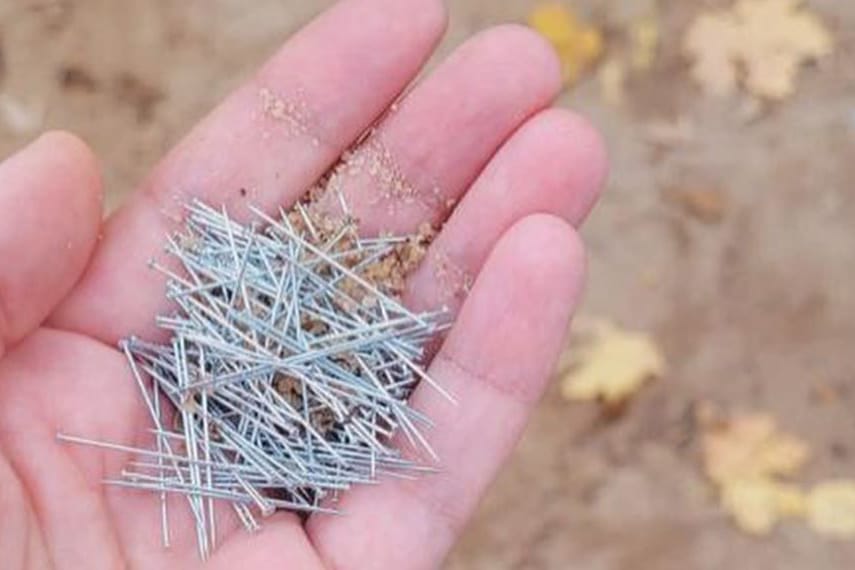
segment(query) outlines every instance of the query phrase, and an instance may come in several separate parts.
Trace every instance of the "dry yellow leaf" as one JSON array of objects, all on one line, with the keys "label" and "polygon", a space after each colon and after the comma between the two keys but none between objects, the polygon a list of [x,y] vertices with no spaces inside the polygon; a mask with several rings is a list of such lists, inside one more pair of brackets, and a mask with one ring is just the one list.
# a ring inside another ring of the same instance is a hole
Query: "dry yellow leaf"
[{"label": "dry yellow leaf", "polygon": [[559,3],[548,3],[537,7],[530,13],[528,19],[530,26],[546,38],[555,48],[562,63],[564,77],[568,84],[574,84],[588,68],[601,56],[603,49],[603,38],[601,32],[596,28],[581,22],[575,14]]},{"label": "dry yellow leaf", "polygon": [[561,387],[563,396],[568,399],[585,401],[598,400],[610,405],[617,405],[625,401],[641,388],[646,381],[664,374],[665,359],[650,335],[624,330],[606,321],[597,321],[590,324],[587,337],[575,350],[568,370],[564,376]]},{"label": "dry yellow leaf", "polygon": [[735,91],[737,83],[737,47],[740,41],[739,24],[730,13],[717,13],[715,14],[702,14],[694,21],[685,39],[685,49],[694,61],[691,72],[695,80],[709,92],[714,95],[721,96],[729,95]]},{"label": "dry yellow leaf", "polygon": [[765,535],[772,531],[778,522],[787,517],[803,517],[807,512],[807,499],[804,492],[795,485],[782,482],[779,478],[796,474],[808,458],[809,450],[806,444],[794,436],[779,432],[774,418],[767,414],[756,413],[738,416],[723,422],[712,419],[707,423],[703,439],[703,452],[706,475],[719,486],[722,507],[732,516],[736,525],[744,532],[755,535]]},{"label": "dry yellow leaf", "polygon": [[787,517],[806,519],[812,529],[823,536],[840,539],[855,539],[855,480],[833,480],[819,483],[807,493],[797,486],[780,481],[780,477],[795,475],[805,462],[809,453],[807,445],[796,437],[779,432],[773,417],[766,414],[758,413],[736,417],[723,423],[714,414],[708,415],[703,440],[703,451],[706,474],[719,488],[721,505],[733,518],[736,525],[745,532],[754,535],[765,535],[772,531],[778,522]]},{"label": "dry yellow leaf", "polygon": [[770,99],[782,99],[793,93],[797,71],[806,62],[818,59],[831,53],[833,45],[832,38],[823,24],[813,13],[801,8],[802,0],[739,0],[731,9],[701,14],[691,26],[685,39],[684,47],[693,62],[692,75],[712,95],[726,95],[734,92],[738,82],[740,69],[744,70],[744,86],[752,95]]},{"label": "dry yellow leaf", "polygon": [[737,14],[743,23],[743,38],[742,47],[743,61],[746,68],[746,88],[757,96],[779,99],[791,94],[794,89],[795,77],[800,65],[806,61],[817,59],[832,53],[832,38],[817,16],[805,10],[799,10],[801,0],[741,0],[736,7]]},{"label": "dry yellow leaf", "polygon": [[808,521],[811,527],[818,533],[832,538],[849,539],[855,539],[855,480],[837,480],[818,484],[808,495]]},{"label": "dry yellow leaf", "polygon": [[628,49],[620,50],[616,53],[611,53],[607,60],[599,67],[597,75],[602,95],[606,103],[615,106],[621,106],[626,98],[626,82],[631,72],[641,72],[649,70],[654,61],[659,39],[658,21],[652,17],[643,17],[633,21],[627,29],[629,40]]},{"label": "dry yellow leaf", "polygon": [[722,506],[733,518],[737,526],[746,533],[754,535],[765,535],[771,532],[782,518],[802,516],[806,511],[806,499],[804,493],[794,485],[781,483],[767,478],[741,479],[728,481],[721,489]]},{"label": "dry yellow leaf", "polygon": [[751,414],[737,417],[724,424],[712,427],[704,434],[703,447],[706,474],[716,483],[723,486],[731,481],[752,480],[792,475],[800,469],[808,458],[809,450],[806,444],[796,437],[778,432],[774,418],[766,414]]},{"label": "dry yellow leaf", "polygon": [[659,44],[660,36],[658,21],[656,17],[648,16],[636,20],[631,24],[629,29],[631,44],[631,62],[634,69],[640,71],[647,71],[652,67]]}]

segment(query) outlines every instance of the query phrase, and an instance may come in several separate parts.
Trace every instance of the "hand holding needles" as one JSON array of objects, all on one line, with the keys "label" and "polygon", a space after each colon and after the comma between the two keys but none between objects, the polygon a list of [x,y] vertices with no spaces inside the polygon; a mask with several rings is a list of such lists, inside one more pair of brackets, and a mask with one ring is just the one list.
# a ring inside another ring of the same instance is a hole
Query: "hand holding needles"
[{"label": "hand holding needles", "polygon": [[133,452],[137,459],[109,484],[153,491],[161,496],[163,544],[169,545],[168,493],[185,497],[195,522],[200,556],[207,557],[216,544],[215,500],[228,501],[248,530],[258,529],[257,513],[267,517],[278,509],[306,512],[333,512],[336,495],[357,483],[375,483],[381,475],[411,476],[429,468],[404,458],[389,440],[398,431],[416,448],[434,455],[421,432],[431,421],[408,406],[407,400],[419,381],[431,382],[424,370],[424,344],[449,324],[443,311],[413,314],[396,299],[404,274],[424,250],[429,236],[359,238],[354,223],[314,216],[301,204],[276,219],[254,210],[257,222],[246,227],[230,219],[226,212],[195,201],[190,205],[184,231],[170,239],[167,252],[181,264],[179,273],[153,263],[168,276],[167,295],[177,306],[175,314],[157,317],[158,326],[170,332],[170,341],[158,345],[132,337],[120,343],[152,421],[153,445],[148,450],[60,434],[61,440]]}]

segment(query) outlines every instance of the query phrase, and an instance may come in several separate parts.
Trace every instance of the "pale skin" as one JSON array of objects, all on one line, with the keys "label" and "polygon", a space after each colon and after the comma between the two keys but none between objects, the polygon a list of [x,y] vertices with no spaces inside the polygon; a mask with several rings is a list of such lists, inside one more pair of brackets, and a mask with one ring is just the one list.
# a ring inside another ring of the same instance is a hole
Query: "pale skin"
[{"label": "pale skin", "polygon": [[[57,431],[137,445],[149,443],[145,408],[115,343],[126,334],[154,335],[153,316],[164,309],[162,281],[145,263],[160,253],[165,233],[173,229],[180,203],[194,196],[225,205],[239,218],[251,202],[269,210],[292,203],[378,119],[376,135],[419,198],[390,195],[374,179],[356,174],[344,184],[345,194],[366,233],[387,229],[410,233],[425,221],[445,224],[420,268],[411,276],[404,300],[415,309],[449,305],[457,319],[429,368],[434,378],[458,398],[455,407],[425,385],[416,390],[411,403],[433,418],[438,427],[427,435],[442,464],[441,473],[410,482],[390,481],[349,491],[338,504],[346,516],[313,516],[304,523],[288,512],[263,520],[264,531],[249,536],[225,508],[220,516],[218,547],[207,568],[370,569],[437,569],[518,438],[548,379],[581,289],[585,254],[575,230],[592,206],[605,175],[605,154],[599,136],[585,121],[567,110],[547,109],[560,88],[559,66],[548,46],[532,33],[517,27],[498,27],[473,37],[406,91],[442,36],[446,15],[440,0],[346,0],[334,6],[290,39],[247,84],[231,95],[168,154],[118,212],[102,222],[101,187],[95,158],[83,143],[66,133],[49,133],[0,164],[0,566],[4,568],[170,569],[199,567],[192,523],[181,500],[172,500],[172,546],[161,548],[159,499],[147,493],[102,487],[100,480],[117,474],[130,456],[56,442]],[[284,102],[284,107],[270,106],[270,94]]]}]

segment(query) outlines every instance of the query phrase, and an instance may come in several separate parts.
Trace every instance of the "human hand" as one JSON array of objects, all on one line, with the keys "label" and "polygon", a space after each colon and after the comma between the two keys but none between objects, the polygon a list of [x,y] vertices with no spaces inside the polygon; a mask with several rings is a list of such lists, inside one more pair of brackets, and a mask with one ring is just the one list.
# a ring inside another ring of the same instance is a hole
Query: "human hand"
[{"label": "human hand", "polygon": [[0,568],[192,568],[199,565],[190,517],[173,525],[172,547],[160,546],[159,502],[152,494],[104,487],[100,481],[119,472],[130,456],[56,442],[57,431],[137,444],[147,442],[147,415],[116,342],[126,334],[154,335],[153,316],[164,309],[163,278],[147,269],[147,260],[159,253],[181,205],[194,196],[225,206],[239,218],[251,203],[269,210],[297,199],[381,116],[378,126],[355,153],[377,167],[347,176],[343,190],[364,231],[412,232],[423,221],[445,224],[420,268],[411,276],[404,300],[417,309],[449,305],[458,317],[431,365],[430,374],[459,400],[456,408],[428,389],[418,389],[410,402],[437,423],[429,442],[442,460],[442,472],[413,481],[396,480],[351,490],[341,498],[342,516],[314,515],[304,523],[288,512],[265,519],[262,532],[249,535],[228,517],[219,526],[219,546],[206,567],[412,569],[438,567],[511,449],[548,378],[580,289],[584,265],[582,247],[574,230],[592,205],[605,173],[605,156],[599,137],[583,120],[565,110],[544,110],[560,88],[559,67],[548,47],[531,32],[513,26],[489,30],[468,41],[386,113],[435,48],[446,19],[440,0],[350,0],[336,5],[292,38],[249,82],[234,93],[164,159],[122,209],[101,225],[101,187],[94,159],[84,145],[68,134],[48,134],[0,166]]}]

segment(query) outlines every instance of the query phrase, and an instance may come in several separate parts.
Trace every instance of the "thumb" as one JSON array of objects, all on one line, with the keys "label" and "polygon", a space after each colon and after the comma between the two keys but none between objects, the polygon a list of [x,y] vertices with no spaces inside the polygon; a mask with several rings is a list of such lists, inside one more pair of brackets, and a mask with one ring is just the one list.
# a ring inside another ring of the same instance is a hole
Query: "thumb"
[{"label": "thumb", "polygon": [[101,182],[94,156],[85,144],[72,135],[57,132],[46,134],[0,164],[0,356],[13,344],[40,325],[58,303],[72,288],[85,268],[96,242],[101,215]]}]

